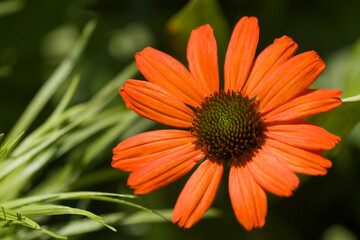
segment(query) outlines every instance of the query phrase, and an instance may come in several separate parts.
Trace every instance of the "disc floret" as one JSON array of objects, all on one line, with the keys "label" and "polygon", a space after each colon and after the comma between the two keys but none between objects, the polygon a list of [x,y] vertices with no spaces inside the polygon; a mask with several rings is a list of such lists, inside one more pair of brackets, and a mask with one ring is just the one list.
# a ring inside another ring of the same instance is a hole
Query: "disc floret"
[{"label": "disc floret", "polygon": [[228,160],[240,157],[245,154],[251,154],[257,149],[261,147],[261,143],[263,139],[263,131],[262,122],[256,98],[249,99],[247,96],[242,96],[239,92],[231,91],[219,91],[205,98],[200,107],[195,109],[193,115],[193,126],[190,131],[197,139],[195,144],[200,145],[207,158],[214,159]]}]

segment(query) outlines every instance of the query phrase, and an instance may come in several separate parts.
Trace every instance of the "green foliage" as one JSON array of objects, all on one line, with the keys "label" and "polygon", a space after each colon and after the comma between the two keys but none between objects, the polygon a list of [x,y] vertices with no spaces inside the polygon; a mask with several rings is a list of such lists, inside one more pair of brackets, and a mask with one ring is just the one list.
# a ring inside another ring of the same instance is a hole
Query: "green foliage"
[{"label": "green foliage", "polygon": [[[72,100],[80,81],[80,76],[75,74],[63,97],[52,113],[43,124],[25,136],[23,131],[29,128],[46,104],[54,95],[60,86],[70,79],[77,64],[96,25],[94,21],[90,21],[85,27],[83,32],[67,56],[42,87],[9,133],[10,136],[18,136],[14,139],[7,138],[3,141],[0,150],[0,203],[2,211],[0,238],[12,235],[19,237],[25,232],[13,231],[12,225],[22,225],[46,233],[52,237],[62,239],[66,238],[41,227],[33,218],[58,215],[81,215],[93,220],[116,232],[115,228],[105,223],[103,218],[87,210],[62,205],[58,203],[66,200],[83,199],[110,202],[133,207],[154,214],[154,212],[140,205],[121,199],[135,197],[132,195],[117,194],[96,192],[59,192],[70,190],[72,186],[79,178],[88,165],[94,164],[99,154],[117,139],[122,132],[131,129],[131,125],[136,119],[136,115],[130,111],[124,111],[123,108],[108,106],[125,80],[137,74],[136,64],[131,64],[122,71],[88,101],[79,104],[71,105]],[[48,166],[56,160],[79,149],[83,142],[88,142],[83,155],[74,159],[69,158],[56,168],[56,172]],[[53,171],[40,182],[36,181],[44,169]],[[95,134],[97,138],[89,141]],[[5,136],[1,133],[0,140]]]},{"label": "green foliage", "polygon": [[0,215],[0,219],[2,219],[0,222],[1,227],[7,227],[15,225],[20,225],[31,228],[37,230],[39,230],[46,234],[50,235],[52,237],[59,239],[66,239],[66,237],[58,235],[52,232],[45,229],[41,228],[39,224],[27,217],[16,211],[0,206],[1,211]]}]

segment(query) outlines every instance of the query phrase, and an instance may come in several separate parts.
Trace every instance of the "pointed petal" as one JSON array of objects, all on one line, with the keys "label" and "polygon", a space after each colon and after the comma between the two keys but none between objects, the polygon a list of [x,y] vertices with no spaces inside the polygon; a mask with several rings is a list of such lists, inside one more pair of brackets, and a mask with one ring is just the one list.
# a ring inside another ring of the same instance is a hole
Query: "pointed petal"
[{"label": "pointed petal", "polygon": [[[328,132],[324,129],[308,121],[304,120],[297,120],[295,121],[279,123],[279,124],[268,125],[264,134],[268,137],[274,140],[283,142],[293,146],[306,149],[313,150],[331,149],[335,147],[335,144],[339,143],[340,137],[334,135]],[[291,139],[291,141],[288,140]]]},{"label": "pointed petal", "polygon": [[207,24],[196,29],[192,31],[189,41],[187,51],[187,56],[189,64],[189,68],[191,72],[200,85],[204,92],[204,94],[208,96],[216,91],[219,91],[219,76],[218,67],[217,50],[217,46],[215,38],[213,33],[213,29]]},{"label": "pointed petal", "polygon": [[342,103],[340,99],[341,94],[341,90],[333,89],[335,90],[313,89],[308,89],[303,94],[276,108],[269,112],[264,112],[263,115],[265,119],[264,121],[268,123],[273,122],[280,121],[284,121],[307,117],[334,109]]},{"label": "pointed petal", "polygon": [[135,189],[134,194],[143,194],[151,192],[169,184],[170,183],[178,179],[184,175],[192,169],[196,165],[197,161],[204,157],[204,155],[201,150],[197,148],[194,144],[190,144],[182,146],[175,151],[140,167],[130,174],[127,182],[130,187],[131,188]]},{"label": "pointed petal", "polygon": [[226,55],[225,62],[224,70],[225,84],[225,91],[230,90],[237,90],[241,91],[250,71],[253,61],[255,54],[259,36],[259,31],[258,22],[257,18],[253,17],[243,17],[237,24],[235,27],[231,37]]},{"label": "pointed petal", "polygon": [[176,96],[185,103],[194,107],[198,107],[202,101],[204,97],[199,85],[194,79],[188,70],[179,62],[177,60],[166,54],[150,47],[146,47],[142,52],[136,54],[135,58],[138,68],[140,71],[148,81],[156,84],[164,88]]},{"label": "pointed petal", "polygon": [[273,72],[294,55],[298,46],[290,37],[284,36],[278,39],[275,39],[274,43],[269,46],[259,54],[254,63],[254,65],[244,88],[241,93],[251,98],[256,97],[258,88],[262,85],[265,77]]},{"label": "pointed petal", "polygon": [[295,56],[287,61],[271,74],[266,77],[258,92],[258,96],[261,101],[260,104],[260,108],[265,112],[287,102],[303,93],[310,85],[321,73],[325,68],[325,64],[314,51],[310,51]]},{"label": "pointed petal", "polygon": [[325,158],[321,152],[317,151],[309,151],[299,148],[291,146],[287,144],[270,139],[267,139],[266,144],[262,148],[266,148],[276,156],[280,160],[287,164],[292,171],[299,173],[311,175],[323,175],[327,173],[326,168],[330,168],[332,164],[329,160]]},{"label": "pointed petal", "polygon": [[266,148],[260,150],[247,164],[249,171],[252,175],[258,184],[264,189],[276,195],[281,196],[290,196],[294,190],[298,187],[299,183],[299,179],[287,165],[280,160]]},{"label": "pointed petal", "polygon": [[192,144],[196,139],[188,131],[174,130],[157,130],[155,131],[141,133],[125,140],[117,145],[113,150],[114,157],[113,155],[112,167],[125,171],[134,171],[145,164],[170,154],[185,146]]},{"label": "pointed petal", "polygon": [[175,96],[158,85],[146,81],[132,80],[127,80],[120,90],[120,93],[124,100],[128,108],[133,109],[138,114],[151,120],[170,126],[186,128],[192,126],[192,110],[188,107]]},{"label": "pointed petal", "polygon": [[205,160],[197,169],[190,178],[186,184],[179,197],[175,206],[172,218],[172,222],[174,223],[178,222],[179,227],[189,228],[199,221],[206,212],[211,205],[214,199],[220,183],[223,172],[223,164],[214,162],[209,160]]},{"label": "pointed petal", "polygon": [[267,212],[267,199],[266,195],[264,191],[256,182],[253,178],[246,165],[238,164],[233,164],[230,169],[229,182],[229,192],[232,205],[236,216],[239,222],[243,225],[245,229],[249,231],[255,227],[262,227],[265,223],[265,219]]}]

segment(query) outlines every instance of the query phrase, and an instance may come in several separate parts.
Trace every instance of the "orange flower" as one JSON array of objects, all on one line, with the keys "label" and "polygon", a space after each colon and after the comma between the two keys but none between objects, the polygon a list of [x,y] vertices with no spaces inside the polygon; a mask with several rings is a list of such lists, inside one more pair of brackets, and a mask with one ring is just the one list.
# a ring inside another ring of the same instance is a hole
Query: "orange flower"
[{"label": "orange flower", "polygon": [[224,73],[224,89],[219,91],[219,80],[217,56],[217,47],[212,28],[208,25],[201,26],[193,31],[189,40],[187,52],[190,72],[178,61],[164,53],[149,47],[136,54],[136,62],[140,71],[148,81],[128,80],[120,90],[127,107],[134,110],[137,114],[157,122],[185,130],[159,130],[139,134],[120,143],[113,151],[112,167],[131,172],[127,183],[138,194],[145,194],[160,188],[178,179],[190,171],[197,163],[201,162],[186,184],[178,199],[173,212],[172,221],[182,227],[189,228],[201,219],[214,200],[225,167],[230,166],[229,181],[229,192],[232,205],[237,219],[247,230],[264,225],[267,212],[267,199],[265,191],[281,196],[290,196],[298,186],[299,180],[295,173],[314,175],[324,175],[332,163],[322,155],[322,150],[333,148],[340,138],[302,118],[334,109],[341,104],[341,90],[307,89],[325,68],[325,64],[313,50],[295,56],[297,45],[291,38],[284,36],[276,40],[254,60],[259,34],[257,19],[253,17],[244,17],[237,24],[232,35],[226,55]]}]

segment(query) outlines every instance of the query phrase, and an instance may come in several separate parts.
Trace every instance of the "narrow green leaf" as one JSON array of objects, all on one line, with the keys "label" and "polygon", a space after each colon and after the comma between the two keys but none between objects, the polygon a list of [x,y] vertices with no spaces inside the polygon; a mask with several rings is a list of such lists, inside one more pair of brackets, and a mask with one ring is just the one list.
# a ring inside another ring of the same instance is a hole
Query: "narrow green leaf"
[{"label": "narrow green leaf", "polygon": [[360,95],[356,95],[358,96],[349,97],[342,100],[344,102],[360,102]]},{"label": "narrow green leaf", "polygon": [[88,139],[97,133],[102,131],[107,128],[121,122],[127,123],[130,119],[126,118],[126,115],[122,113],[118,107],[114,109],[109,109],[104,112],[100,113],[96,116],[87,120],[81,125],[85,125],[77,130],[75,130],[65,136],[61,141],[61,146],[58,152],[58,156],[60,156],[79,144],[80,143]]},{"label": "narrow green leaf", "polygon": [[5,155],[6,151],[7,153],[7,149],[6,145],[7,145],[6,143],[3,147],[2,145],[2,141],[4,137],[4,133],[0,133],[0,161],[2,160]]},{"label": "narrow green leaf", "polygon": [[59,192],[63,192],[68,191],[68,186],[73,180],[76,171],[74,163],[71,161],[65,164],[57,169],[53,169],[49,170],[48,174],[46,177],[46,181],[41,182],[29,191],[28,196],[37,196],[46,194],[50,194]]},{"label": "narrow green leaf", "polygon": [[39,230],[40,229],[40,225],[35,222],[27,217],[22,215],[22,214],[17,211],[11,210],[11,209],[0,206],[0,219],[7,221],[17,221],[22,224],[31,228]]},{"label": "narrow green leaf", "polygon": [[154,214],[158,215],[158,216],[162,217],[160,214],[142,206],[131,202],[120,199],[118,198],[135,198],[138,196],[133,195],[109,193],[97,192],[71,192],[67,193],[60,193],[50,194],[42,196],[36,196],[19,199],[14,200],[3,203],[3,206],[12,208],[16,209],[19,208],[23,208],[27,205],[36,203],[51,202],[63,200],[78,199],[87,199],[103,201],[112,202],[129,206]]},{"label": "narrow green leaf", "polygon": [[[153,212],[155,212],[162,216],[162,217],[157,216],[152,213],[140,211],[136,212],[132,214],[128,215],[122,212],[113,213],[101,215],[104,219],[107,224],[116,225],[127,225],[148,223],[152,223],[161,222],[170,223],[171,221],[172,209],[160,209]],[[80,219],[78,220],[74,220],[70,222],[65,225],[61,224],[57,229],[56,227],[58,233],[62,235],[70,236],[83,234],[100,230],[102,227],[89,219]],[[221,211],[217,209],[211,208],[206,213],[203,218],[215,218],[221,216]]]},{"label": "narrow green leaf", "polygon": [[126,139],[130,137],[143,132],[147,130],[155,125],[154,121],[152,121],[148,119],[140,117],[141,118],[137,118],[137,120],[133,122],[131,127],[130,128],[125,130],[121,135],[121,139]]},{"label": "narrow green leaf", "polygon": [[56,108],[51,115],[47,120],[47,122],[49,122],[56,121],[65,110],[66,108],[69,104],[77,88],[80,81],[80,77],[79,75],[75,75],[72,80],[70,85],[67,89],[65,94],[62,98],[60,102],[57,106]]},{"label": "narrow green leaf", "polygon": [[1,201],[4,201],[16,198],[23,188],[31,182],[32,177],[38,173],[49,161],[55,152],[55,148],[51,148],[41,153],[35,157],[34,161],[30,162],[29,164],[25,164],[18,168],[1,181],[0,182],[0,197]]},{"label": "narrow green leaf", "polygon": [[[89,219],[80,219],[76,220],[72,220],[72,221],[65,224],[61,224],[58,228],[57,232],[62,235],[71,236],[83,234],[92,232],[97,231],[102,229],[102,226],[93,221]],[[117,213],[113,213],[104,215],[100,215],[104,218],[104,220],[107,224],[118,225],[121,220],[126,216],[124,212],[119,212]]]},{"label": "narrow green leaf", "polygon": [[122,113],[118,112],[119,117],[115,125],[107,130],[103,134],[96,138],[93,142],[89,144],[85,152],[85,155],[82,161],[82,164],[85,165],[89,164],[93,159],[106,149],[106,147],[113,143],[115,140],[119,138],[124,131],[131,128],[133,123],[139,116],[132,111],[123,111]]},{"label": "narrow green leaf", "polygon": [[46,229],[42,228],[41,227],[40,231],[50,236],[51,237],[58,239],[65,239],[63,240],[69,239],[65,236],[62,236]]},{"label": "narrow green leaf", "polygon": [[9,209],[2,206],[0,206],[0,219],[2,219],[2,227],[14,225],[20,225],[28,227],[37,230],[39,230],[50,236],[54,238],[61,239],[67,239],[66,237],[58,235],[48,230],[41,228],[39,224],[29,218],[20,212]]},{"label": "narrow green leaf", "polygon": [[[71,129],[69,128],[66,128],[56,131],[50,133],[51,135],[45,138],[37,145],[32,148],[29,149],[29,151],[17,156],[12,156],[5,161],[0,163],[0,179],[4,178],[6,176],[23,164],[25,164],[42,151],[50,145],[56,141],[68,131]],[[16,149],[17,153],[19,149]]]},{"label": "narrow green leaf", "polygon": [[74,68],[78,61],[96,25],[96,21],[89,21],[85,27],[80,37],[75,44],[71,50],[68,55],[54,72],[48,79],[35,96],[22,114],[19,119],[15,124],[10,132],[7,136],[14,136],[18,135],[21,131],[25,131],[30,125],[49,100],[53,95],[60,85],[60,84],[66,80]]},{"label": "narrow green leaf", "polygon": [[72,215],[81,215],[89,218],[103,225],[116,232],[115,228],[105,223],[104,224],[103,218],[91,212],[82,209],[69,207],[60,205],[49,204],[45,204],[37,205],[39,204],[34,204],[32,205],[27,205],[16,210],[18,211],[18,212],[31,218],[35,217],[44,216],[65,215],[71,214]]},{"label": "narrow green leaf", "polygon": [[58,193],[48,194],[40,196],[34,196],[23,198],[16,199],[8,202],[2,203],[3,206],[9,208],[15,208],[30,204],[36,203],[51,202],[63,200],[78,199],[97,199],[97,197],[104,197],[123,198],[135,198],[138,196],[127,194],[118,194],[114,193],[98,192],[69,192],[67,193]]},{"label": "narrow green leaf", "polygon": [[16,139],[12,141],[12,140],[10,137],[8,140],[3,146],[1,143],[2,143],[1,140],[4,136],[4,134],[0,134],[0,162],[6,157],[6,156],[14,147],[21,139],[24,134],[24,132],[22,132],[15,138]]},{"label": "narrow green leaf", "polygon": [[[95,115],[116,96],[118,90],[125,81],[125,80],[133,77],[137,72],[136,64],[132,63],[122,71],[108,84],[102,89],[89,101],[83,104],[79,104],[69,109],[57,118],[54,118],[58,121],[52,121],[50,127],[48,124],[40,126],[37,130],[30,135],[18,146],[13,154],[15,156],[23,155],[27,152],[34,153],[34,149],[39,149],[39,145],[44,146],[44,142],[49,142],[49,139],[59,139],[64,134],[71,130],[80,124],[85,122],[89,119],[93,119]],[[17,166],[17,162],[22,164],[28,160],[23,158],[15,163],[12,161],[10,170]],[[63,122],[69,123],[61,129],[59,129]],[[7,166],[3,166],[4,169]],[[2,177],[0,173],[0,178]]]},{"label": "narrow green leaf", "polygon": [[134,77],[138,72],[138,70],[135,62],[133,62],[128,65],[119,73],[103,88],[92,98],[92,101],[95,102],[107,103],[114,99],[118,95],[118,91],[124,83],[127,80]]}]

